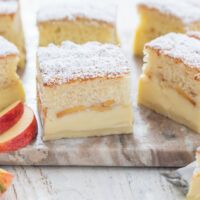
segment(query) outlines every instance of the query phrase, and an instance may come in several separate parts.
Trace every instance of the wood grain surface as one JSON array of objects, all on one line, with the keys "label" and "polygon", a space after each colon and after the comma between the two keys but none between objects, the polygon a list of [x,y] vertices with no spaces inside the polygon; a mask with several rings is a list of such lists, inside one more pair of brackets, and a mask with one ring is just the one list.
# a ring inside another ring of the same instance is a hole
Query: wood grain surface
[{"label": "wood grain surface", "polygon": [[1,200],[76,200],[142,200],[140,199],[149,200],[183,200],[185,199],[182,193],[176,188],[168,183],[159,173],[167,170],[160,169],[151,169],[115,168],[103,168],[97,167],[93,168],[89,167],[48,167],[9,167],[7,169],[12,171],[15,175],[14,184]]}]

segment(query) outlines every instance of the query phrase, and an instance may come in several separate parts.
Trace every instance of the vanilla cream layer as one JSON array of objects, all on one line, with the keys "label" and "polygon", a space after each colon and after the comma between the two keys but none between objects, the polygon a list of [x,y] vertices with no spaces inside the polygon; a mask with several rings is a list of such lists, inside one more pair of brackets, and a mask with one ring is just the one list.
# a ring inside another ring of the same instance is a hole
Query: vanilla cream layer
[{"label": "vanilla cream layer", "polygon": [[162,87],[159,85],[159,81],[155,80],[151,80],[144,75],[142,75],[139,82],[139,88],[138,103],[143,105],[174,120],[175,121],[185,125],[190,128],[200,133],[200,113],[198,108],[197,107],[198,105],[195,106],[189,101],[185,98],[179,94],[178,95],[177,91],[169,87]]},{"label": "vanilla cream layer", "polygon": [[108,111],[100,112],[88,110],[64,116],[62,118],[58,118],[53,120],[49,120],[47,115],[44,126],[44,140],[52,139],[56,139],[68,137],[80,137],[95,136],[115,134],[128,133],[132,133],[132,105],[128,106],[120,106],[114,107]]}]

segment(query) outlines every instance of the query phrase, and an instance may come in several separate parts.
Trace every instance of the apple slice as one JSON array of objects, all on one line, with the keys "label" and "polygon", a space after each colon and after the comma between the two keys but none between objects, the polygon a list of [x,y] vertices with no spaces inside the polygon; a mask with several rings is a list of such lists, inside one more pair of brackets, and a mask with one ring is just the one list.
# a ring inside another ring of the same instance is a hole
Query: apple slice
[{"label": "apple slice", "polygon": [[24,112],[22,116],[18,122],[12,127],[8,130],[2,134],[0,136],[0,152],[7,152],[14,151],[26,146],[27,145],[36,137],[37,131],[37,122],[35,116],[33,112],[29,107],[25,106],[24,107]]},{"label": "apple slice", "polygon": [[24,111],[24,106],[22,102],[20,101],[18,101],[12,104],[8,107],[2,111],[0,113],[0,134],[1,134],[9,129],[18,122],[22,115]]},{"label": "apple slice", "polygon": [[11,184],[13,180],[13,175],[9,172],[5,170],[1,169],[0,170],[0,196],[6,192],[8,188]]}]

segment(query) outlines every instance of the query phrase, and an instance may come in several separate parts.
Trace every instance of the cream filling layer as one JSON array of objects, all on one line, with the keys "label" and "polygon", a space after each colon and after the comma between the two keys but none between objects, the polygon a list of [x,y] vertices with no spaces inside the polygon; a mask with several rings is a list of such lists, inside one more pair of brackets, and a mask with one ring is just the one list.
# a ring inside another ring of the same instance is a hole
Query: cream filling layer
[{"label": "cream filling layer", "polygon": [[142,75],[139,82],[139,86],[138,103],[143,105],[174,120],[175,121],[185,125],[194,130],[200,133],[200,112],[198,108],[192,104],[191,103],[187,98],[185,98],[181,95],[174,89],[169,87],[162,87],[160,86],[158,81],[150,79],[146,76]]},{"label": "cream filling layer", "polygon": [[193,177],[192,177],[190,186],[189,191],[187,196],[187,200],[199,200],[200,198],[200,168],[197,168],[194,173]]},{"label": "cream filling layer", "polygon": [[[101,112],[89,110],[84,111],[75,113],[51,120],[48,117],[48,113],[45,120],[44,129],[44,138],[47,138],[47,135],[55,135],[58,133],[63,133],[61,137],[71,137],[71,132],[75,132],[80,131],[84,134],[80,137],[88,136],[88,132],[98,130],[102,130],[111,129],[114,127],[115,129],[119,129],[122,127],[128,127],[129,129],[128,133],[132,132],[132,123],[133,119],[132,112],[132,106],[130,105],[128,106],[116,106],[112,107],[112,109],[105,111]],[[102,135],[100,131],[98,131],[98,135]],[[108,131],[107,135],[108,134],[112,134],[113,133]]]}]

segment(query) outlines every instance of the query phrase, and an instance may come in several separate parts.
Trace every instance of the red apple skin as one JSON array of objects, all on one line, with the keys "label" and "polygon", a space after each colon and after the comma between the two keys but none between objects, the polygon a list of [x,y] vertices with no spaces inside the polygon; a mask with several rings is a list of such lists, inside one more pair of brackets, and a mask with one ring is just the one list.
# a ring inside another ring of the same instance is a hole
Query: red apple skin
[{"label": "red apple skin", "polygon": [[32,121],[26,129],[21,133],[19,135],[4,143],[0,143],[0,153],[3,153],[15,151],[20,149],[26,146],[36,137],[37,133],[37,122],[35,116],[34,116]]},{"label": "red apple skin", "polygon": [[5,193],[12,183],[14,177],[13,174],[12,174],[9,172],[5,170],[1,169],[0,170],[0,196],[1,196]]},{"label": "red apple skin", "polygon": [[2,116],[0,118],[0,134],[4,133],[6,131],[18,122],[22,115],[24,111],[24,106],[22,102],[19,102],[18,104]]}]

